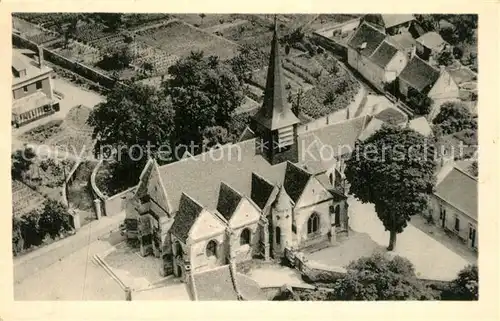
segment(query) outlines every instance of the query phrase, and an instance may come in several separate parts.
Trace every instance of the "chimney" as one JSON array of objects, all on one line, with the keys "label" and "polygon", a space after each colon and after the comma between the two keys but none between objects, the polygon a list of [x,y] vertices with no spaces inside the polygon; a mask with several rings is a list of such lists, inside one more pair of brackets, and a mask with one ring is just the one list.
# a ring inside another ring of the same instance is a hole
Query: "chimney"
[{"label": "chimney", "polygon": [[42,69],[44,65],[43,49],[42,46],[39,45],[38,48],[39,64],[39,68]]}]

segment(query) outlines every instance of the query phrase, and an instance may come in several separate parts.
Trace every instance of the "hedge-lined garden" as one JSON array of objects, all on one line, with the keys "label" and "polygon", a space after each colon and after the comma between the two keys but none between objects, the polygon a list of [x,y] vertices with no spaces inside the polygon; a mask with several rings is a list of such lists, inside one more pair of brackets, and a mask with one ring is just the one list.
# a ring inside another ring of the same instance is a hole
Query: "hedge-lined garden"
[{"label": "hedge-lined garden", "polygon": [[54,200],[47,199],[43,204],[42,208],[35,209],[22,217],[13,216],[13,229],[12,238],[13,254],[16,256],[34,247],[46,244],[66,236],[74,231],[71,222],[71,216],[66,206]]}]

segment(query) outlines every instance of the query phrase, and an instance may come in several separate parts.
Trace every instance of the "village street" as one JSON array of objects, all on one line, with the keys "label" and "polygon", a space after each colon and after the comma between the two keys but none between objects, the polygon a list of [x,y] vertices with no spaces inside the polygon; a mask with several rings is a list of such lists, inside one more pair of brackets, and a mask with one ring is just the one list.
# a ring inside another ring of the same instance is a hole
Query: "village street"
[{"label": "village street", "polygon": [[[414,264],[417,275],[421,278],[446,281],[454,279],[459,271],[467,265],[475,262],[471,256],[465,258],[425,233],[410,223],[403,232],[397,235],[397,242],[395,251],[391,252],[391,255],[399,255],[408,259]],[[356,234],[354,238],[350,236],[345,246],[330,247],[311,254],[308,259],[330,266],[345,265],[361,256],[368,256],[375,252],[385,252],[389,241],[389,232],[385,230],[374,209],[373,204],[363,204],[350,196],[349,201],[349,226]]]}]

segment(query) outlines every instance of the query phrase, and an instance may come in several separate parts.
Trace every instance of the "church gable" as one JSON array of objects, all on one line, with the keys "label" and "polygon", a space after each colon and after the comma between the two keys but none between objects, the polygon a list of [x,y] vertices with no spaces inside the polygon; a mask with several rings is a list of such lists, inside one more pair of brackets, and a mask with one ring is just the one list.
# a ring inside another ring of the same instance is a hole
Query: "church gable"
[{"label": "church gable", "polygon": [[257,206],[252,203],[246,198],[242,198],[242,199],[238,206],[234,212],[229,222],[229,226],[232,228],[236,228],[257,222],[260,218],[261,213]]},{"label": "church gable", "polygon": [[299,208],[309,206],[323,202],[329,200],[331,200],[333,196],[331,194],[314,176],[308,182],[305,187],[296,204],[296,208]]},{"label": "church gable", "polygon": [[161,177],[159,172],[158,167],[155,162],[152,168],[147,187],[147,192],[150,198],[163,210],[169,213],[171,208],[164,188]]},{"label": "church gable", "polygon": [[189,238],[194,241],[212,236],[214,235],[218,235],[225,232],[225,226],[223,222],[213,214],[207,210],[203,209],[194,222],[189,232]]}]

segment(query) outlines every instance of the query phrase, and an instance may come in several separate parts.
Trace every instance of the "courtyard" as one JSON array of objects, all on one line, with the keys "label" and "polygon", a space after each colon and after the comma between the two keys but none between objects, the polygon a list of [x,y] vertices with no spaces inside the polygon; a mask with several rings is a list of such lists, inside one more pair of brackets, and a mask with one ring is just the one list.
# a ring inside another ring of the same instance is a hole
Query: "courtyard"
[{"label": "courtyard", "polygon": [[[339,245],[323,249],[308,255],[308,260],[329,266],[345,266],[351,261],[364,256],[368,256],[378,251],[385,251],[389,241],[389,232],[385,231],[383,225],[379,220],[372,204],[364,204],[351,197],[348,199],[350,215],[349,225],[353,232],[346,240]],[[430,236],[410,223],[397,238],[396,248],[390,255],[397,255],[407,258],[414,264],[417,276],[424,279],[441,280],[446,281],[454,279],[459,271],[467,265],[475,262],[472,258],[466,259],[451,248],[446,246],[441,242]]]}]

